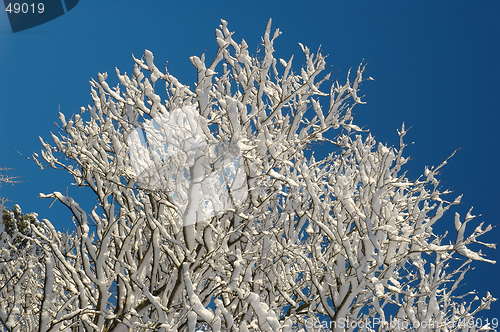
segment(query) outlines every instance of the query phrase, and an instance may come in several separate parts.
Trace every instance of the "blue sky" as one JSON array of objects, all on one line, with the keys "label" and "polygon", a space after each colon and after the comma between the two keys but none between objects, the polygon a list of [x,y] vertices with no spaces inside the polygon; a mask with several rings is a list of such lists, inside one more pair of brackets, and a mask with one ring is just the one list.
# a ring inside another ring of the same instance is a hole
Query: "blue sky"
[{"label": "blue sky", "polygon": [[[56,204],[49,208],[50,201],[38,199],[38,193],[56,191],[79,195],[62,172],[49,170],[41,171],[27,157],[41,148],[37,136],[48,137],[49,131],[57,131],[55,124],[59,110],[69,116],[90,102],[88,81],[99,72],[108,72],[113,76],[115,66],[129,73],[132,67],[131,55],[141,56],[145,48],[153,50],[158,67],[168,64],[169,71],[185,82],[192,83],[196,74],[187,57],[205,52],[210,55],[215,51],[214,31],[221,17],[227,19],[237,38],[244,37],[255,51],[268,18],[284,32],[276,46],[278,55],[283,58],[299,53],[298,41],[315,49],[320,46],[329,57],[330,70],[342,81],[347,69],[365,60],[368,72],[376,81],[366,83],[363,88],[368,104],[358,108],[355,114],[357,124],[372,131],[378,139],[392,144],[396,143],[396,130],[403,122],[410,127],[409,140],[416,142],[407,149],[413,159],[410,163],[410,174],[416,175],[426,165],[436,165],[457,148],[461,149],[442,174],[443,183],[456,193],[464,193],[464,205],[457,211],[465,211],[471,204],[487,223],[499,225],[499,129],[498,84],[500,51],[498,40],[500,29],[497,16],[500,9],[498,1],[398,1],[253,1],[249,2],[195,1],[99,1],[89,0],[81,2],[70,12],[50,22],[20,33],[9,33],[6,28],[6,18],[0,15],[0,167],[12,168],[9,174],[18,176],[20,182],[14,186],[0,186],[0,195],[21,204],[26,211],[37,211],[42,218],[49,218],[59,229],[68,229],[71,224],[68,214]],[[484,290],[489,284],[495,295],[500,296],[500,287],[495,284],[499,268],[481,262],[468,280],[469,287]],[[499,233],[495,228],[488,240],[495,241]],[[484,317],[498,317],[498,311],[492,311]],[[489,250],[490,257],[497,259],[497,253]]]}]

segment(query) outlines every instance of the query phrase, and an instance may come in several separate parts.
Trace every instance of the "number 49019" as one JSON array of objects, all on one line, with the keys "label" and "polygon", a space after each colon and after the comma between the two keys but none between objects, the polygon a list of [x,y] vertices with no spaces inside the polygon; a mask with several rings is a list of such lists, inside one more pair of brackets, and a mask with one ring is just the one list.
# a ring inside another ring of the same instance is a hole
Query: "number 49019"
[{"label": "number 49019", "polygon": [[40,2],[41,3],[37,3],[15,2],[10,2],[5,6],[5,11],[10,14],[43,14],[45,10],[45,8],[44,3]]}]

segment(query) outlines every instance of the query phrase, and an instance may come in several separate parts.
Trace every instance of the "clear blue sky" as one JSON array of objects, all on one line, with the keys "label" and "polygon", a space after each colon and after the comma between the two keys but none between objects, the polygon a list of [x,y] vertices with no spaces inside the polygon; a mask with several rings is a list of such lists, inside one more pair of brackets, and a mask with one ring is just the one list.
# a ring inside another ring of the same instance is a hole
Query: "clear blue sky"
[{"label": "clear blue sky", "polygon": [[[500,25],[498,18],[500,2],[491,0],[403,1],[397,0],[375,1],[175,1],[108,1],[86,0],[64,15],[43,25],[17,33],[8,33],[5,28],[5,17],[0,17],[0,167],[13,168],[10,174],[20,177],[20,184],[0,187],[0,195],[21,204],[26,211],[37,211],[41,217],[48,217],[59,229],[68,229],[71,224],[68,214],[56,204],[49,209],[50,201],[38,199],[38,192],[59,191],[81,196],[60,171],[40,171],[27,157],[41,148],[37,136],[48,137],[49,131],[56,131],[57,112],[61,110],[68,116],[78,111],[79,107],[90,103],[88,81],[99,72],[114,74],[114,66],[129,73],[132,66],[131,55],[141,56],[145,48],[152,50],[159,67],[167,63],[170,72],[189,84],[195,79],[195,72],[187,57],[205,52],[210,54],[215,50],[214,31],[221,17],[227,19],[238,37],[244,37],[254,50],[269,17],[284,33],[277,43],[278,54],[285,59],[292,53],[299,53],[297,41],[315,48],[320,46],[329,57],[330,69],[343,80],[347,68],[354,67],[364,59],[368,65],[368,73],[376,79],[363,87],[368,103],[356,111],[357,124],[370,129],[379,140],[396,143],[396,130],[404,121],[411,129],[408,138],[415,143],[408,150],[412,157],[410,172],[415,175],[426,165],[436,165],[457,148],[462,148],[446,169],[442,177],[446,185],[457,193],[464,193],[464,204],[460,212],[472,204],[485,222],[499,225],[500,182],[499,177],[499,94]],[[500,271],[497,266],[480,263],[468,281],[469,287],[484,290],[487,285],[500,297],[500,287],[495,284]],[[498,317],[498,304],[486,317]],[[494,242],[499,233],[496,229],[489,239]],[[490,250],[490,257],[497,259],[498,255]]]}]

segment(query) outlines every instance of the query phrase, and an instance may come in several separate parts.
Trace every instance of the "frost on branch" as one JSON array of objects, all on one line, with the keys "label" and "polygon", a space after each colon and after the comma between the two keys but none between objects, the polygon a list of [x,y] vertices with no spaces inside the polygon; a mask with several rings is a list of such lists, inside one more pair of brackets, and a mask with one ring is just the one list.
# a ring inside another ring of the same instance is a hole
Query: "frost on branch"
[{"label": "frost on branch", "polygon": [[[400,147],[387,147],[353,122],[352,110],[362,102],[358,88],[363,81],[364,65],[348,76],[345,84],[330,80],[324,56],[300,44],[304,60],[302,67],[294,59],[279,59],[273,47],[280,30],[272,30],[269,22],[262,39],[263,55],[253,57],[245,40],[236,41],[224,20],[216,31],[218,51],[210,62],[203,55],[190,57],[198,76],[193,88],[155,66],[151,51],[135,61],[131,75],[116,70],[118,85],[109,84],[106,72],[91,82],[92,104],[69,119],[60,114],[62,132],[52,135],[53,144],[42,139],[43,150],[37,162],[69,173],[77,186],[86,188],[95,195],[95,208],[87,210],[71,197],[57,192],[40,195],[60,202],[71,212],[76,228],[72,236],[57,232],[48,220],[31,225],[32,237],[44,258],[37,261],[44,273],[42,297],[37,308],[39,330],[120,331],[130,328],[134,331],[319,331],[310,321],[323,317],[337,331],[345,331],[340,322],[373,319],[388,320],[390,313],[407,322],[435,322],[437,331],[462,330],[449,324],[473,317],[496,301],[489,293],[481,299],[458,287],[474,260],[492,263],[478,248],[495,246],[479,239],[492,228],[481,223],[472,232],[467,228],[474,218],[471,212],[454,220],[456,238],[435,233],[435,223],[450,224],[448,210],[461,201],[440,188],[438,174],[444,164],[426,169],[421,177],[413,180],[405,175],[404,128],[400,131]],[[318,160],[307,151],[318,141],[331,146],[331,154]],[[395,331],[381,324],[371,331]]]}]

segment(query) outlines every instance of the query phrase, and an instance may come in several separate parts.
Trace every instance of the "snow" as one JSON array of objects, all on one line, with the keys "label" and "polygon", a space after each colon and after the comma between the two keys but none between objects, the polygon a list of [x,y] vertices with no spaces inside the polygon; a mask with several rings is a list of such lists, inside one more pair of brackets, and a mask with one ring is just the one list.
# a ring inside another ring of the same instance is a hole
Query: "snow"
[{"label": "snow", "polygon": [[[60,114],[61,132],[53,135],[51,144],[42,139],[41,165],[66,171],[76,183],[94,195],[95,206],[80,205],[76,199],[57,191],[39,196],[68,207],[75,225],[74,233],[59,233],[49,221],[30,214],[29,235],[7,236],[1,224],[0,263],[0,319],[11,325],[21,322],[35,330],[47,330],[50,323],[59,320],[58,330],[101,331],[108,329],[110,320],[117,324],[113,331],[138,330],[182,331],[306,331],[307,318],[319,315],[329,319],[357,321],[384,317],[398,307],[398,319],[415,322],[423,318],[454,319],[486,310],[495,299],[489,293],[481,298],[474,292],[456,293],[466,273],[476,261],[495,263],[479,250],[496,246],[480,240],[492,227],[481,223],[474,228],[472,209],[449,224],[453,235],[442,239],[435,231],[435,225],[443,223],[462,197],[449,198],[437,175],[442,165],[424,169],[424,175],[414,180],[405,173],[404,127],[400,132],[400,147],[387,147],[353,121],[353,107],[360,102],[358,87],[363,80],[363,64],[344,83],[323,81],[327,58],[300,44],[304,59],[302,67],[275,56],[274,42],[281,32],[268,24],[262,39],[262,53],[252,57],[246,41],[236,41],[225,20],[216,31],[216,57],[190,57],[198,76],[193,88],[155,67],[153,52],[146,50],[142,59],[134,59],[135,65],[131,76],[116,71],[121,85],[110,88],[106,72],[91,82],[93,104],[68,120]],[[319,142],[336,145],[327,157],[310,156],[306,150]],[[17,248],[15,240],[26,240],[26,249]],[[11,214],[21,216],[20,206]]]}]

